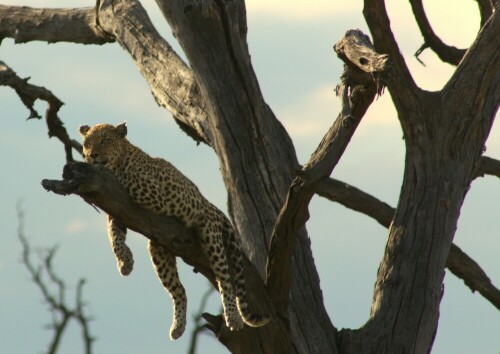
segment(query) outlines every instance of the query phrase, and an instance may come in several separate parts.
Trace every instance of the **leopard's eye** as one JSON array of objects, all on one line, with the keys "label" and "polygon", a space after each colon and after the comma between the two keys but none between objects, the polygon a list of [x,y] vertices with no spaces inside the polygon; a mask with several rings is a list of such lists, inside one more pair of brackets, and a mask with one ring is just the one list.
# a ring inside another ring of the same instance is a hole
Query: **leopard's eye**
[{"label": "leopard's eye", "polygon": [[83,143],[83,147],[87,149],[90,147],[90,142],[87,140],[86,139]]}]

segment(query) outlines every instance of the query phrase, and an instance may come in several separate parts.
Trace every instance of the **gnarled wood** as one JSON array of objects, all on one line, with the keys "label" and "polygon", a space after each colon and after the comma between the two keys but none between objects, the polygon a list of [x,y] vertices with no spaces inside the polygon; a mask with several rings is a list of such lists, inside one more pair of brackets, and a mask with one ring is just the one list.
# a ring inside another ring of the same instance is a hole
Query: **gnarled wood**
[{"label": "gnarled wood", "polygon": [[28,119],[36,118],[38,119],[42,118],[34,108],[34,104],[37,99],[43,100],[48,103],[48,108],[46,112],[45,118],[48,130],[49,137],[57,137],[64,145],[66,156],[66,161],[69,162],[73,161],[72,150],[75,149],[81,154],[82,150],[81,144],[70,138],[62,122],[58,116],[59,110],[64,103],[49,90],[43,87],[33,85],[28,83],[29,78],[22,79],[2,61],[0,61],[0,86],[11,86],[16,92],[25,106],[29,109],[30,113]]}]

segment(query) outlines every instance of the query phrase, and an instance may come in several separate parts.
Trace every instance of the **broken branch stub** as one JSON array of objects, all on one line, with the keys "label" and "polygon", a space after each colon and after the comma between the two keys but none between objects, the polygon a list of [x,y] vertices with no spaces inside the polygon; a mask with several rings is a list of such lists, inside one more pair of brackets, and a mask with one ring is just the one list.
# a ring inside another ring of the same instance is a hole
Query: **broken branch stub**
[{"label": "broken branch stub", "polygon": [[386,54],[381,54],[377,53],[369,37],[359,30],[347,30],[343,38],[334,45],[334,49],[341,60],[343,60],[347,68],[345,70],[347,77],[351,80],[355,80],[357,84],[362,84],[374,78],[376,79],[378,87],[377,94],[381,93],[383,86],[378,81],[387,81],[391,65],[389,56]]}]

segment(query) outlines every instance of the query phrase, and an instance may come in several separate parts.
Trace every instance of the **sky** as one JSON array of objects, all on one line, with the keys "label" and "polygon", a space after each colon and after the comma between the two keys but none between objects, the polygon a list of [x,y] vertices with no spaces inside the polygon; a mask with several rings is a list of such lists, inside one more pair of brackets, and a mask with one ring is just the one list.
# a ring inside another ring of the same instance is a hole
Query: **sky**
[{"label": "sky", "polygon": [[[156,278],[148,257],[145,237],[131,233],[127,239],[136,260],[134,272],[127,278],[120,277],[107,239],[104,216],[74,196],[62,197],[45,191],[40,184],[43,178],[59,179],[65,159],[60,141],[48,139],[44,120],[26,120],[29,113],[11,88],[0,87],[0,147],[2,162],[0,190],[0,233],[3,242],[0,251],[0,340],[5,353],[42,353],[52,334],[43,327],[51,320],[38,289],[31,283],[27,272],[21,263],[21,246],[17,238],[16,204],[20,202],[25,213],[25,234],[36,249],[60,246],[53,265],[69,285],[67,302],[72,304],[75,286],[80,276],[87,279],[84,294],[92,320],[91,329],[96,338],[95,353],[184,353],[189,343],[189,334],[201,296],[209,286],[207,281],[182,263],[179,270],[188,295],[188,327],[183,337],[173,343],[168,336],[172,313],[172,302]],[[48,88],[65,103],[59,114],[72,138],[78,139],[77,126],[84,124],[127,122],[130,140],[152,155],[168,159],[197,184],[206,197],[223,210],[227,210],[227,198],[214,151],[203,145],[197,145],[179,129],[167,111],[157,106],[145,81],[126,52],[116,44],[89,46],[35,42],[19,45],[6,38],[0,45],[0,58],[22,77],[31,77],[30,83]],[[359,28],[369,34],[363,18],[361,1],[283,1],[247,0],[248,40],[252,61],[265,98],[291,136],[301,163],[305,163],[337,115],[340,105],[334,93],[343,65],[331,48],[349,28]],[[377,268],[384,252],[387,231],[372,219],[316,196],[310,206],[311,218],[307,225],[327,310],[336,328],[357,328],[365,322],[369,314]],[[332,176],[349,183],[395,206],[401,186],[404,158],[402,133],[388,93],[373,103]],[[458,279],[447,271],[438,332],[433,350],[436,354],[500,353],[500,313],[478,294],[474,294]],[[454,242],[480,264],[495,284],[500,285],[499,201],[500,191],[498,178],[487,176],[474,181],[463,206]],[[412,55],[421,45],[422,39],[414,22],[408,2],[389,0],[387,4],[393,30],[417,85],[428,90],[439,90],[453,73],[454,67],[440,62],[432,52],[426,50],[421,56],[424,67]],[[466,0],[450,2],[424,1],[432,26],[445,42],[461,48],[470,45],[478,31],[478,12],[474,2]],[[3,0],[1,4],[57,7],[93,6],[94,1]],[[152,0],[142,2],[162,35],[182,54],[166,23]],[[60,353],[79,353],[81,346],[79,329],[73,324],[65,334]],[[500,159],[500,129],[497,121],[486,144],[488,156]],[[209,334],[200,337],[201,353],[222,353],[226,350]],[[208,311],[220,312],[220,298],[215,294],[210,297]],[[42,115],[46,106],[38,101],[36,107]],[[20,333],[29,333],[29,337],[21,339]]]}]

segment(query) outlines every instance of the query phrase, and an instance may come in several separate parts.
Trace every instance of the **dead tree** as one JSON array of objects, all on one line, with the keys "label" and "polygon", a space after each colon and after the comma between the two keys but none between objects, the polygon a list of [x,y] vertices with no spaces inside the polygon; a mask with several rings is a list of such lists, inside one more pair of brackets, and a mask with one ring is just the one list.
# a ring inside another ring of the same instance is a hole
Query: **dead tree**
[{"label": "dead tree", "polygon": [[[485,173],[500,176],[500,161],[481,156],[500,101],[500,22],[497,1],[479,1],[482,29],[468,51],[448,47],[434,34],[425,16],[421,1],[410,1],[425,42],[421,49],[431,48],[445,61],[457,66],[455,73],[441,91],[431,92],[420,89],[413,80],[392,33],[383,0],[364,0],[364,12],[374,43],[358,31],[349,31],[334,47],[346,66],[337,91],[343,104],[341,112],[307,163],[299,167],[291,139],[263,98],[251,62],[246,41],[247,26],[244,1],[156,1],[190,63],[186,65],[154,28],[140,3],[135,0],[100,0],[94,9],[38,9],[0,6],[0,38],[9,37],[20,43],[35,40],[92,44],[119,43],[133,59],[149,85],[158,104],[169,110],[180,127],[192,138],[213,148],[219,158],[221,172],[228,192],[230,216],[248,254],[245,270],[253,307],[271,311],[274,319],[265,327],[234,332],[227,330],[219,316],[205,315],[208,326],[232,353],[425,353],[430,352],[437,327],[445,266],[500,309],[500,294],[478,265],[452,243],[463,200],[474,178]],[[378,271],[370,317],[361,328],[338,331],[326,313],[305,225],[308,218],[308,204],[315,192],[372,217],[389,228],[388,243]],[[394,209],[361,191],[329,178],[366,110],[386,86],[398,113],[406,146],[405,171],[398,206]],[[76,194],[112,215],[128,227],[167,246],[213,282],[214,278],[201,252],[195,235],[174,220],[150,214],[134,205],[121,187],[107,171],[81,163],[71,163],[65,167],[62,181],[43,181],[44,187],[60,194]],[[63,132],[52,131],[50,122],[58,121],[56,109],[55,114],[46,114],[49,130],[65,144],[69,162],[71,149],[81,148]],[[31,86],[10,73],[11,84],[29,107],[33,93]]]},{"label": "dead tree", "polygon": [[83,287],[86,281],[84,278],[80,278],[76,287],[74,305],[68,305],[67,297],[68,291],[67,283],[58,275],[53,266],[53,261],[58,249],[56,246],[38,253],[39,262],[33,262],[33,251],[29,241],[24,232],[24,212],[19,205],[17,211],[19,225],[17,234],[22,246],[22,262],[29,273],[33,282],[39,289],[51,315],[52,322],[45,327],[52,331],[52,338],[44,353],[49,354],[55,354],[59,351],[61,342],[64,334],[73,320],[77,323],[81,330],[82,335],[83,351],[86,354],[92,354],[93,345],[96,339],[91,334],[90,327],[90,323],[92,319],[87,313],[87,305],[83,299]]}]

